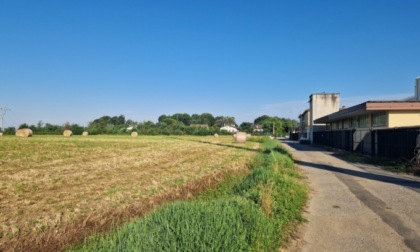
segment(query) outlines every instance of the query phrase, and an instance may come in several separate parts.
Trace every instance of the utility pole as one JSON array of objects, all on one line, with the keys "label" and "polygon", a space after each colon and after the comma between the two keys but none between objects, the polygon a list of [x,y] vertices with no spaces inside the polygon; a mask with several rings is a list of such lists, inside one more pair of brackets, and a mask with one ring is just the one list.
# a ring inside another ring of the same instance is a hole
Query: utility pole
[{"label": "utility pole", "polygon": [[275,137],[275,123],[273,121],[273,137]]},{"label": "utility pole", "polygon": [[4,108],[0,108],[0,131],[3,130],[3,121],[4,117],[7,112],[7,111],[11,111],[7,106],[7,104]]}]

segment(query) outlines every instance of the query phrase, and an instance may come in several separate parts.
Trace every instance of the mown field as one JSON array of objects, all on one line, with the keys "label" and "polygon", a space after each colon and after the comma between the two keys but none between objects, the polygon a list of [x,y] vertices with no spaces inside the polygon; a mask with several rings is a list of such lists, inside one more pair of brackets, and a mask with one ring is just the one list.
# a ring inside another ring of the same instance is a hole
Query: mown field
[{"label": "mown field", "polygon": [[289,152],[282,148],[277,141],[267,139],[253,139],[261,141],[262,147],[258,154],[253,158],[246,173],[229,174],[219,183],[213,187],[207,188],[191,199],[185,200],[177,200],[166,204],[146,214],[141,218],[135,219],[111,230],[105,234],[94,234],[81,243],[69,249],[69,252],[85,252],[96,251],[100,252],[121,251],[169,251],[204,251],[279,251],[287,242],[296,229],[297,225],[303,221],[302,210],[307,198],[308,188],[296,168]]},{"label": "mown field", "polygon": [[232,137],[148,137],[142,136],[135,138],[127,136],[90,136],[86,137],[76,136],[68,138],[61,136],[34,136],[30,138],[19,138],[12,136],[2,136],[0,142],[0,251],[17,250],[21,251],[38,250],[50,251],[60,249],[79,241],[85,236],[94,232],[102,232],[129,219],[139,216],[168,201],[190,198],[196,193],[218,182],[225,174],[246,172],[250,162],[258,152],[259,144],[255,142],[240,144],[234,143]]}]

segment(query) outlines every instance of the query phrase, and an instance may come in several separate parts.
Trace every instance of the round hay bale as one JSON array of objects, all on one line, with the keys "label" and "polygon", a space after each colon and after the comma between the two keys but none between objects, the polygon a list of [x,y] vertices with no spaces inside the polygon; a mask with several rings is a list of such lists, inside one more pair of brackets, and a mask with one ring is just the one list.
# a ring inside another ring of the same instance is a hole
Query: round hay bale
[{"label": "round hay bale", "polygon": [[218,138],[219,136],[216,132],[214,135],[215,138]]},{"label": "round hay bale", "polygon": [[82,136],[88,136],[89,133],[86,131],[85,130],[82,134]]},{"label": "round hay bale", "polygon": [[20,129],[16,131],[15,135],[21,137],[31,137],[33,134],[32,130],[28,128],[23,128],[25,129]]},{"label": "round hay bale", "polygon": [[244,132],[237,132],[236,135],[235,139],[237,143],[245,143],[247,138],[247,134]]},{"label": "round hay bale", "polygon": [[4,136],[3,135],[3,132],[0,132],[0,137]]},{"label": "round hay bale", "polygon": [[64,130],[63,134],[65,137],[69,137],[73,135],[72,131],[70,130]]},{"label": "round hay bale", "polygon": [[134,131],[132,132],[131,133],[131,137],[137,137],[138,135],[138,133]]}]

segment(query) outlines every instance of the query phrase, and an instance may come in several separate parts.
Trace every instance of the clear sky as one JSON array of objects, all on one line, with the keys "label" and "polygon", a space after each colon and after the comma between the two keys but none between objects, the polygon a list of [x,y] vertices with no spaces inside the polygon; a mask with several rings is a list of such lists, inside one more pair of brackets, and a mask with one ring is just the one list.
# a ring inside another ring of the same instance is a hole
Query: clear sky
[{"label": "clear sky", "polygon": [[342,105],[350,106],[367,100],[404,98],[414,93],[414,79],[420,75],[420,0],[389,0],[315,1],[311,0],[281,1],[176,0],[160,1],[18,1],[0,0],[0,107],[8,106],[13,111],[6,113],[3,126],[17,126],[22,123],[35,124],[40,120],[54,124],[75,123],[86,125],[90,121],[104,115],[125,115],[127,119],[157,121],[158,115],[180,113],[198,114],[209,112],[216,116],[234,116],[238,122],[251,121],[264,114],[295,119],[308,105],[308,98],[311,93],[332,92],[341,94]]}]

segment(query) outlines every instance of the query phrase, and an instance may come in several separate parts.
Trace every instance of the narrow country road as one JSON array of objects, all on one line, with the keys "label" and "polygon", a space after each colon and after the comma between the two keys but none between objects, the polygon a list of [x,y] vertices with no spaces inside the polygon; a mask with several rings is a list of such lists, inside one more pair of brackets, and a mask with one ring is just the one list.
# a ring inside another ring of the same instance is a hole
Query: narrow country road
[{"label": "narrow country road", "polygon": [[363,165],[353,165],[334,157],[332,153],[316,147],[305,145],[290,141],[282,141],[283,145],[291,151],[302,173],[306,177],[311,189],[310,198],[305,214],[308,222],[302,226],[298,237],[285,251],[292,252],[301,251],[420,251],[420,178],[404,174],[398,174],[382,170],[373,166]]}]

